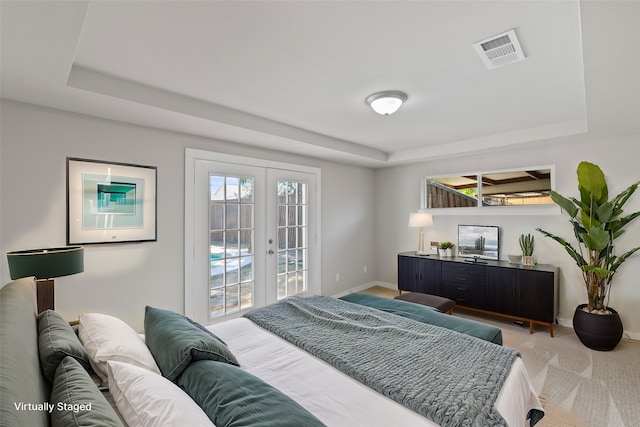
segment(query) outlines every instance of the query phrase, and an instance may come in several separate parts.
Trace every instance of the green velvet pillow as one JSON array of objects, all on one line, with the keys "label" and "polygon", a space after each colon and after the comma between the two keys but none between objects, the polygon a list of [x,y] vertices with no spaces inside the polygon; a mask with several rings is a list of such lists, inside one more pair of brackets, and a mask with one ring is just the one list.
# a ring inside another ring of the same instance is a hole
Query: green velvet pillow
[{"label": "green velvet pillow", "polygon": [[62,426],[66,427],[83,426],[120,427],[124,426],[116,413],[84,368],[73,357],[66,357],[59,364],[54,376],[52,389],[49,404],[52,405],[51,422],[51,427]]},{"label": "green velvet pillow", "polygon": [[177,383],[204,411],[215,425],[230,427],[236,426],[251,427],[302,427],[323,426],[324,424],[308,411],[296,402],[275,388],[249,373],[232,365],[208,360],[192,362],[178,379]]},{"label": "green velvet pillow", "polygon": [[172,311],[155,308],[147,306],[145,312],[144,326],[145,332],[145,341],[151,352],[162,374],[171,381],[175,381],[192,361],[203,360],[214,360],[239,366],[235,357],[223,341],[204,328],[196,324],[188,318]]},{"label": "green velvet pillow", "polygon": [[72,328],[57,312],[50,310],[46,310],[38,315],[38,341],[40,364],[45,376],[51,383],[58,366],[65,357],[70,356],[77,360],[85,369],[90,370],[89,356]]}]

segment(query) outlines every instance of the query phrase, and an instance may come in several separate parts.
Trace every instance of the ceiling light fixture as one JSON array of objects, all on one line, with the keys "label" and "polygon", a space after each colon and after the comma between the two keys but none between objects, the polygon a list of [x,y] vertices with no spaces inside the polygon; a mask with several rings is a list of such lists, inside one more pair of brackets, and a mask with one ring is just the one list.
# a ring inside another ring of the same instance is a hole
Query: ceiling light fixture
[{"label": "ceiling light fixture", "polygon": [[377,113],[383,115],[389,115],[395,113],[407,99],[407,94],[400,91],[384,91],[382,92],[375,93],[366,98],[366,103]]}]

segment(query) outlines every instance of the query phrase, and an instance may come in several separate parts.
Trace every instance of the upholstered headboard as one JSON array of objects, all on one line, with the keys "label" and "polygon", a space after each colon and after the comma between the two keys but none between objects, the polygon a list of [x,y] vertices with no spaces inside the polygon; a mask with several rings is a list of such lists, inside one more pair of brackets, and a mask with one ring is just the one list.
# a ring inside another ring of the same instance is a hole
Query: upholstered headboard
[{"label": "upholstered headboard", "polygon": [[50,385],[41,371],[38,352],[38,339],[36,297],[36,287],[34,278],[23,278],[12,282],[0,289],[0,425],[5,426],[31,426],[36,427],[49,425],[49,416],[46,411],[20,406],[21,404],[32,405],[48,401],[50,394]]}]

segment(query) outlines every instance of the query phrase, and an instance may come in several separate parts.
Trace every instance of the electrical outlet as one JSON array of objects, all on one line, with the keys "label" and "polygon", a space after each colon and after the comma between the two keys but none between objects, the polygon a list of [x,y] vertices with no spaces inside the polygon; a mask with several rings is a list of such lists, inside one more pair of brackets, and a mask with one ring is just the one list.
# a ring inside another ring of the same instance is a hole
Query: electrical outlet
[{"label": "electrical outlet", "polygon": [[363,269],[363,272],[366,273],[367,273],[368,269],[366,265],[365,265]]},{"label": "electrical outlet", "polygon": [[340,273],[336,273],[336,282],[340,281]]}]

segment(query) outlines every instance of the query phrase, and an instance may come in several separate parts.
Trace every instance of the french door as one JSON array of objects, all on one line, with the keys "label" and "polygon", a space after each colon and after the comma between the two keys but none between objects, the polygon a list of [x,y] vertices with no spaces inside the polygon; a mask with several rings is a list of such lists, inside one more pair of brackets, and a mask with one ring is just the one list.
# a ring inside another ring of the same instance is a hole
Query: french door
[{"label": "french door", "polygon": [[310,236],[315,235],[310,218],[310,201],[313,197],[313,175],[299,172],[270,169],[267,172],[268,203],[267,214],[267,254],[266,277],[276,282],[267,284],[267,288],[276,290],[275,295],[272,291],[267,296],[267,304],[292,295],[306,293],[309,289],[310,251],[314,252]]},{"label": "french door", "polygon": [[250,308],[263,306],[291,295],[320,292],[317,270],[317,243],[316,174],[302,171],[200,159],[193,161],[194,178],[193,193],[193,262],[185,264],[187,270],[193,268],[192,291],[188,292],[189,283],[185,284],[185,312],[201,322],[210,323],[219,317],[241,313]]}]

